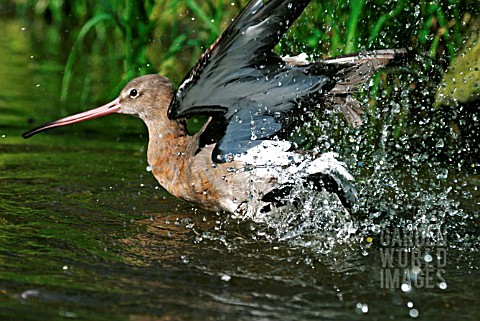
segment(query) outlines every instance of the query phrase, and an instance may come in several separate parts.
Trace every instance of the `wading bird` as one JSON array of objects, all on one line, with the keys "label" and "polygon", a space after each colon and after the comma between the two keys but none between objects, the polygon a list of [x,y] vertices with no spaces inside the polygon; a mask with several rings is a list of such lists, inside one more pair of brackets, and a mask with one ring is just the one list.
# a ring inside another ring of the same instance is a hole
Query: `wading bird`
[{"label": "wading bird", "polygon": [[[300,184],[312,190],[337,195],[339,202],[347,208],[355,201],[355,191],[352,185],[352,177],[332,153],[315,155],[294,150],[288,139],[302,115],[317,108],[334,107],[344,114],[350,124],[357,125],[361,122],[357,103],[350,95],[377,70],[396,58],[406,55],[404,50],[381,50],[311,62],[296,57],[282,58],[273,52],[274,47],[311,0],[252,0],[226,30],[204,54],[176,90],[168,79],[159,75],[143,76],[130,81],[115,100],[101,107],[42,125],[24,134],[24,139],[50,128],[68,125],[114,113],[132,114],[141,118],[147,126],[149,135],[148,162],[153,174],[162,186],[173,195],[195,203],[206,210],[231,212],[247,217],[262,213],[266,214],[290,203],[287,197],[293,186]],[[185,119],[197,115],[207,115],[209,119],[200,131],[192,136],[187,133]]]}]

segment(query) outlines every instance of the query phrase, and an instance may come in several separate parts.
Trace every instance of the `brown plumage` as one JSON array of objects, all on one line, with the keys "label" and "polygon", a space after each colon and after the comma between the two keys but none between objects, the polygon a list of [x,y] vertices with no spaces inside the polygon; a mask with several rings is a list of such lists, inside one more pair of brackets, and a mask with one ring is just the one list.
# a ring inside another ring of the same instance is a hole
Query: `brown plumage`
[{"label": "brown plumage", "polygon": [[[206,126],[196,134],[191,136],[187,134],[185,120],[170,120],[167,116],[167,110],[174,93],[173,87],[168,79],[159,75],[147,75],[133,80],[123,89],[118,99],[121,106],[117,112],[138,115],[146,124],[149,134],[149,142],[147,156],[152,173],[163,187],[174,196],[193,202],[208,210],[217,211],[225,210],[233,212],[236,208],[235,202],[236,194],[243,189],[243,182],[247,175],[240,173],[235,173],[234,167],[239,165],[232,163],[214,164],[211,159],[211,153],[213,146],[208,146],[199,151],[199,138]],[[131,95],[132,90],[137,92],[136,97]],[[240,202],[244,197],[240,196]]]},{"label": "brown plumage", "polygon": [[[148,160],[152,172],[161,185],[173,195],[195,203],[208,210],[217,211],[223,210],[251,217],[293,204],[287,197],[294,185],[305,186],[313,190],[334,193],[346,208],[355,201],[355,191],[351,183],[352,178],[342,163],[336,160],[333,154],[313,155],[292,151],[290,143],[286,140],[302,112],[331,105],[344,114],[348,122],[354,125],[361,124],[361,110],[351,94],[377,70],[397,58],[405,55],[405,50],[382,50],[318,61],[311,63],[298,58],[281,58],[271,50],[310,1],[272,0],[252,0],[232,24],[201,58],[176,91],[168,79],[159,75],[149,75],[136,78],[126,85],[117,99],[99,108],[44,124],[24,134],[25,139],[47,129],[67,125],[117,112],[136,115],[144,121],[149,131]],[[187,133],[184,119],[197,114],[209,116],[209,120],[197,134],[191,136]]]}]

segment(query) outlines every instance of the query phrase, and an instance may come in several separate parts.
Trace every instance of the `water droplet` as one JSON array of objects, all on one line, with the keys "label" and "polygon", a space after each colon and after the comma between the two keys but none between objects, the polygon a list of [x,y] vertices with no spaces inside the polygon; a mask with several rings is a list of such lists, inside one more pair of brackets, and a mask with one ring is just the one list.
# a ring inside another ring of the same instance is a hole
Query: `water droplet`
[{"label": "water droplet", "polygon": [[444,147],[444,143],[443,139],[439,139],[436,144],[435,147],[440,149]]},{"label": "water droplet", "polygon": [[409,311],[409,315],[413,318],[417,318],[419,315],[419,311],[416,309],[412,309]]},{"label": "water droplet", "polygon": [[224,274],[221,276],[221,280],[227,282],[231,280],[231,276],[226,274]]},{"label": "water droplet", "polygon": [[411,285],[408,283],[404,283],[401,285],[401,289],[403,292],[407,292],[411,290]]},{"label": "water droplet", "polygon": [[368,313],[368,304],[364,303],[357,303],[356,306],[357,313],[364,313],[364,314]]},{"label": "water droplet", "polygon": [[447,178],[449,173],[448,169],[444,168],[444,169],[439,168],[441,169],[438,169],[436,177],[438,178],[436,179],[445,179]]},{"label": "water droplet", "polygon": [[59,311],[59,316],[70,319],[74,319],[78,317],[78,316],[75,312],[65,311]]}]

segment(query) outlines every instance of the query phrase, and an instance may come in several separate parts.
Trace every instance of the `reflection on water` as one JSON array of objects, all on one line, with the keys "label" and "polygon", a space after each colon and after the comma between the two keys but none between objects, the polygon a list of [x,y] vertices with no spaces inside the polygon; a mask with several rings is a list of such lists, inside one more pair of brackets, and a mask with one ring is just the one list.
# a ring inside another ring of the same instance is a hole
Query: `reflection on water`
[{"label": "reflection on water", "polygon": [[[299,320],[404,319],[474,318],[478,315],[479,261],[478,160],[451,164],[434,153],[444,147],[436,144],[429,152],[413,150],[402,138],[392,147],[385,138],[382,153],[375,148],[362,146],[360,132],[351,136],[352,141],[358,140],[361,151],[374,150],[365,154],[352,152],[352,157],[345,156],[357,178],[360,202],[354,212],[354,226],[340,227],[325,219],[328,208],[315,203],[310,212],[294,213],[284,219],[288,227],[272,221],[270,225],[231,219],[222,214],[205,212],[167,194],[146,170],[144,129],[137,120],[124,117],[104,119],[48,133],[26,142],[19,135],[29,127],[29,117],[37,124],[58,117],[61,107],[57,102],[61,71],[61,55],[42,55],[42,46],[32,46],[31,35],[21,28],[30,26],[21,21],[2,19],[0,56],[10,58],[0,60],[0,169],[0,319],[62,320],[69,318],[100,320],[221,319],[254,320],[295,319]],[[84,96],[86,107],[94,106],[100,90]],[[73,90],[70,102],[81,101],[82,94]],[[72,88],[84,88],[83,83],[74,83]],[[325,247],[325,235],[333,246]],[[342,242],[334,237],[343,232]]]}]

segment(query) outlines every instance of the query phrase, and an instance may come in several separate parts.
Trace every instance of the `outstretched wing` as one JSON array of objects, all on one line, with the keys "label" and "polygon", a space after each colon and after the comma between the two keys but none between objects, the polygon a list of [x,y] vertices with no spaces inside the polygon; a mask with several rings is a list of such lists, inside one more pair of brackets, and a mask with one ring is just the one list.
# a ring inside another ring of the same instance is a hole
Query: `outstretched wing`
[{"label": "outstretched wing", "polygon": [[229,104],[224,102],[226,96],[222,89],[225,85],[231,84],[240,78],[256,76],[254,71],[274,65],[283,63],[282,59],[271,51],[283,35],[302,12],[310,0],[271,0],[266,4],[261,0],[251,0],[244,9],[228,28],[202,56],[182,82],[168,112],[170,118],[179,118],[200,113],[224,112]]},{"label": "outstretched wing", "polygon": [[[229,27],[205,53],[186,77],[180,86],[169,108],[168,114],[170,118],[176,119],[200,114],[213,116],[213,120],[202,138],[203,144],[219,142],[212,156],[215,161],[224,161],[224,153],[236,153],[245,149],[253,139],[265,138],[281,130],[280,114],[275,115],[275,110],[280,113],[284,110],[292,109],[294,105],[293,99],[300,96],[291,91],[287,94],[284,86],[294,78],[284,73],[288,70],[283,60],[272,51],[278,41],[302,12],[310,0],[271,0],[266,3],[262,0],[252,0]],[[271,87],[273,83],[277,84],[277,90]],[[270,96],[276,98],[269,102]],[[233,147],[238,142],[241,146]]]},{"label": "outstretched wing", "polygon": [[185,118],[200,114],[209,115],[212,119],[200,137],[201,146],[216,143],[212,156],[213,162],[224,162],[230,159],[229,155],[239,154],[258,144],[262,140],[287,133],[297,114],[313,109],[320,103],[337,106],[351,124],[358,124],[360,120],[358,109],[348,94],[352,92],[358,84],[364,82],[378,69],[393,59],[405,54],[405,50],[381,50],[309,63],[291,59],[283,59],[274,53],[273,49],[283,35],[302,12],[310,0],[271,0],[265,3],[261,0],[252,0],[229,27],[205,53],[183,81],[169,107],[168,116],[172,119]]}]

